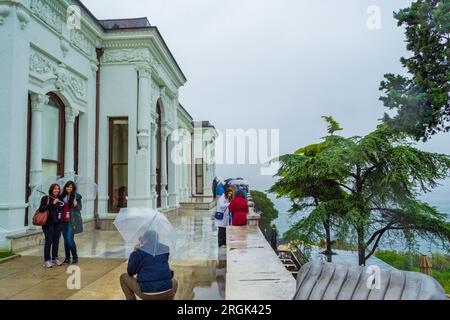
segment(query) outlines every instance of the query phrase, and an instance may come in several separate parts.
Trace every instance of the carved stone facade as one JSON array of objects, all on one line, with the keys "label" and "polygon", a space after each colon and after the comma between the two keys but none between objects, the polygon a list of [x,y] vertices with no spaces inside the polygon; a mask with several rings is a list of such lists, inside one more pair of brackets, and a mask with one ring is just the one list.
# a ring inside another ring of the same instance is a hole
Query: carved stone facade
[{"label": "carved stone facade", "polygon": [[33,14],[47,25],[56,32],[61,34],[64,21],[62,17],[62,13],[57,10],[51,1],[37,0],[31,0],[30,8]]},{"label": "carved stone facade", "polygon": [[[83,197],[83,216],[92,219],[95,211],[100,217],[116,212],[110,203],[118,197],[122,197],[121,206],[160,207],[164,212],[176,210],[182,201],[187,201],[196,193],[192,184],[194,171],[190,164],[178,165],[172,155],[189,160],[192,146],[179,146],[173,139],[175,130],[182,127],[188,131],[188,137],[193,134],[192,118],[178,102],[178,92],[187,80],[157,30],[146,21],[143,28],[134,29],[106,30],[102,23],[81,7],[80,28],[70,28],[66,22],[70,4],[78,5],[78,0],[34,0],[26,1],[4,0],[0,2],[0,96],[0,151],[2,155],[0,169],[0,249],[10,249],[9,236],[35,231],[29,222],[32,210],[25,211],[29,205],[29,193],[53,174],[70,177],[76,174],[98,181],[98,194],[96,198]],[[126,169],[115,181],[112,154],[115,145],[126,146],[120,153],[120,165]],[[53,153],[46,149],[43,138],[53,139],[56,134],[58,150]],[[121,135],[116,143],[112,126],[113,120],[117,120]],[[121,194],[110,188],[117,184]]]},{"label": "carved stone facade", "polygon": [[55,80],[55,86],[58,91],[68,90],[78,99],[85,102],[87,101],[87,80],[68,68],[61,61],[60,63],[40,52],[35,49],[31,48],[29,62],[29,71],[40,76],[45,76]]},{"label": "carved stone facade", "polygon": [[139,63],[147,63],[152,64],[152,56],[149,49],[145,48],[131,49],[133,48],[125,48],[123,49],[109,49],[105,51],[102,62],[104,64]]}]

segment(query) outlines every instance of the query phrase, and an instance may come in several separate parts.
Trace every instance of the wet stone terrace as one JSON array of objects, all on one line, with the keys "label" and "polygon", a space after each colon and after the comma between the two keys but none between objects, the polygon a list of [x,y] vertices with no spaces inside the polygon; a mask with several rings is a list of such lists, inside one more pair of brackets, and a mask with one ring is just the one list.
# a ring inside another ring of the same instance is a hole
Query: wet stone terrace
[{"label": "wet stone terrace", "polygon": [[[81,274],[81,290],[71,290],[67,288],[67,266],[48,269],[42,267],[43,246],[38,246],[19,252],[21,257],[0,265],[0,299],[124,299],[119,282],[119,276],[126,271],[127,259],[132,249],[124,243],[119,233],[115,231],[96,231],[81,234],[76,236]],[[224,299],[225,293],[226,257],[226,251],[217,247],[217,230],[214,226],[213,213],[209,211],[180,210],[179,214],[170,219],[178,232],[177,250],[172,253],[170,264],[179,283],[179,287],[175,299],[197,300],[208,299]],[[60,258],[64,256],[63,242],[61,237],[60,250]]]}]

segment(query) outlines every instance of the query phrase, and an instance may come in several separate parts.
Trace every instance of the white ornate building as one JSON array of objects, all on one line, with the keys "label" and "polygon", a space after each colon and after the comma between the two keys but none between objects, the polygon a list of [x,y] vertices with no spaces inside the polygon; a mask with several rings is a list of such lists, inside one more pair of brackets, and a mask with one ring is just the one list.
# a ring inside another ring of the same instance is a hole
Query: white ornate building
[{"label": "white ornate building", "polygon": [[[178,92],[186,79],[156,27],[150,25],[146,18],[110,20],[98,20],[77,0],[0,0],[0,248],[8,248],[8,236],[24,233],[28,228],[31,213],[27,212],[27,199],[32,189],[47,177],[56,175],[67,176],[75,174],[92,177],[98,184],[98,199],[85,199],[83,214],[87,217],[93,217],[95,211],[100,216],[116,212],[124,206],[145,206],[171,210],[179,207],[180,202],[189,202],[191,198],[211,196],[211,185],[215,168],[211,161],[214,157],[215,129],[207,122],[195,122],[178,101]],[[174,140],[181,135],[186,138],[182,144]],[[201,143],[194,143],[191,137],[199,136]],[[174,133],[175,129],[183,129],[182,134]]]}]

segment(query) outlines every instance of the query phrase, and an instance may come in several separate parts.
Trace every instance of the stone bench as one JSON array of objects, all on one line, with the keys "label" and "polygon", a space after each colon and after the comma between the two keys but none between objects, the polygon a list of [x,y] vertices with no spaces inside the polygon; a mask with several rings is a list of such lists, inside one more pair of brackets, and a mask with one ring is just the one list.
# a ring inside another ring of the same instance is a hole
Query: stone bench
[{"label": "stone bench", "polygon": [[437,281],[431,277],[420,273],[386,269],[380,269],[379,278],[379,287],[369,289],[373,279],[378,279],[374,274],[374,270],[368,270],[368,267],[364,267],[341,264],[326,263],[320,262],[308,262],[301,269],[298,275],[295,295],[293,300],[446,300],[447,297],[443,289]]}]

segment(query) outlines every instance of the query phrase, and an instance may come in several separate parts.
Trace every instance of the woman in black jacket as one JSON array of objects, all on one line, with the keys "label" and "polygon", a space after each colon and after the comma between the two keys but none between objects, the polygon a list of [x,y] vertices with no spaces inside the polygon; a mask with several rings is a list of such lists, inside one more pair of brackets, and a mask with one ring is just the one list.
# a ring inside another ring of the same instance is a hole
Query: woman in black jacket
[{"label": "woman in black jacket", "polygon": [[[40,212],[48,211],[49,213],[46,223],[42,228],[45,236],[44,255],[44,266],[48,268],[63,265],[58,259],[59,240],[61,236],[61,213],[62,209],[61,202],[59,199],[60,191],[60,186],[57,184],[52,184],[49,189],[48,194],[51,195],[42,197],[39,209]],[[51,256],[49,255],[51,250]]]}]

